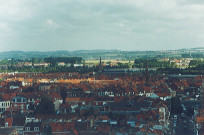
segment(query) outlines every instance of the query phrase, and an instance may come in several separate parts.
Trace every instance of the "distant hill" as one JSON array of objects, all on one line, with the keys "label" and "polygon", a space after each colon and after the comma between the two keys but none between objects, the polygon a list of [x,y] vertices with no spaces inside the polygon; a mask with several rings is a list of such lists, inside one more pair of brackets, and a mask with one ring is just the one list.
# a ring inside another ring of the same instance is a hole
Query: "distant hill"
[{"label": "distant hill", "polygon": [[132,60],[135,58],[142,58],[142,57],[146,58],[146,56],[151,57],[151,58],[154,57],[179,57],[182,55],[180,54],[193,53],[204,53],[204,47],[196,47],[198,48],[185,49],[173,50],[169,50],[163,51],[165,50],[159,51],[131,51],[111,50],[86,50],[66,51],[62,50],[56,51],[46,51],[48,52],[32,51],[25,52],[23,51],[16,51],[0,52],[0,60],[3,59],[12,59],[10,58],[21,59],[39,58],[52,57],[81,57],[84,59],[99,59],[99,57],[102,57],[104,59],[108,59],[127,60]]},{"label": "distant hill", "polygon": [[26,52],[22,51],[12,51],[4,52],[0,52],[0,59],[9,59],[13,58],[18,59],[27,59],[35,57],[36,58],[53,57],[71,57],[75,56],[76,57],[90,57],[88,56],[95,57],[99,57],[103,55],[103,54],[112,53],[119,53],[122,51],[116,50],[79,50],[75,51],[71,51],[73,52],[67,51],[49,51],[45,52],[35,51],[30,51]]}]

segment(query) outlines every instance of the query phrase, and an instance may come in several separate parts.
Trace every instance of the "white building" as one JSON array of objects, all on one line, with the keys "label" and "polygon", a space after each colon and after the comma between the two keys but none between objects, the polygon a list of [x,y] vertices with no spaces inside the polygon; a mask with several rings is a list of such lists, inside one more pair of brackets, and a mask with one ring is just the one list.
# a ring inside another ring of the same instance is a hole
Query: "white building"
[{"label": "white building", "polygon": [[10,101],[5,101],[4,99],[0,98],[0,113],[4,112],[4,111],[10,107]]}]

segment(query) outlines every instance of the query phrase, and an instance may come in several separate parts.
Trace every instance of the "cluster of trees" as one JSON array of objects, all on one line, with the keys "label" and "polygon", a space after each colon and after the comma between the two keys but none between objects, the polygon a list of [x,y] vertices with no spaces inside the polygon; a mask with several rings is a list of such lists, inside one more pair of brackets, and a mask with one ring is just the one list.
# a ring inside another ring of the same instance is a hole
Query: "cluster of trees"
[{"label": "cluster of trees", "polygon": [[62,72],[76,72],[83,73],[92,72],[96,70],[96,67],[85,67],[87,66],[81,67],[73,67],[75,66],[67,67],[60,66],[52,67],[22,67],[18,68],[13,66],[9,66],[8,69],[1,69],[0,71],[3,72],[12,72],[16,71],[21,72],[40,72],[47,73]]},{"label": "cluster of trees", "polygon": [[52,67],[53,66],[56,66],[58,62],[71,63],[71,64],[82,63],[83,59],[80,57],[47,57],[49,58],[44,58],[44,62],[50,63]]},{"label": "cluster of trees", "polygon": [[41,99],[40,103],[39,104],[36,108],[34,112],[36,114],[44,114],[48,115],[51,114],[55,114],[55,110],[54,105],[51,99],[52,98],[50,98],[46,96],[42,96]]},{"label": "cluster of trees", "polygon": [[180,97],[173,97],[171,100],[171,114],[179,114],[183,113],[183,108],[181,104],[181,102],[179,98]]},{"label": "cluster of trees", "polygon": [[[82,73],[89,72],[94,70],[94,66],[93,68],[83,67],[74,67],[74,64],[78,63],[82,63],[83,61],[84,60],[80,57],[48,57],[46,58],[34,58],[26,60],[20,60],[16,59],[4,60],[0,61],[0,65],[7,65],[6,68],[4,67],[1,68],[1,72],[12,72],[16,71],[21,72],[45,72],[43,73],[52,72],[78,72]],[[19,67],[14,65],[19,63],[20,62],[32,62],[33,65],[31,66],[23,66]],[[42,66],[34,66],[35,63],[41,63],[44,62],[50,63],[50,66],[46,67]],[[70,67],[62,66],[57,66],[58,61],[59,62],[70,63],[71,65]]]},{"label": "cluster of trees", "polygon": [[11,65],[16,64],[20,62],[24,62],[24,60],[20,59],[15,59],[11,58],[13,59],[4,59],[0,61],[0,65]]},{"label": "cluster of trees", "polygon": [[181,54],[181,57],[184,58],[204,58],[204,54],[198,54],[200,53],[195,54],[191,54],[187,53],[188,54]]},{"label": "cluster of trees", "polygon": [[160,68],[167,67],[171,67],[172,65],[171,66],[170,62],[163,61],[159,61],[156,59],[152,59],[148,60],[144,59],[135,59],[133,67],[140,68],[146,68],[146,67],[148,63],[148,67],[153,68],[162,67]]},{"label": "cluster of trees", "polygon": [[20,59],[4,59],[0,61],[0,65],[9,65],[18,64],[20,62],[32,62],[33,64],[38,63],[42,63],[44,62],[51,63],[52,66],[56,66],[58,62],[70,63],[71,64],[82,63],[83,61],[84,60],[80,57],[48,57],[44,58],[40,58],[24,59],[26,60]]},{"label": "cluster of trees", "polygon": [[189,67],[194,67],[204,64],[201,60],[191,60],[189,64]]},{"label": "cluster of trees", "polygon": [[189,65],[189,69],[190,68],[193,70],[203,70],[204,68],[204,61],[198,60],[191,60]]}]

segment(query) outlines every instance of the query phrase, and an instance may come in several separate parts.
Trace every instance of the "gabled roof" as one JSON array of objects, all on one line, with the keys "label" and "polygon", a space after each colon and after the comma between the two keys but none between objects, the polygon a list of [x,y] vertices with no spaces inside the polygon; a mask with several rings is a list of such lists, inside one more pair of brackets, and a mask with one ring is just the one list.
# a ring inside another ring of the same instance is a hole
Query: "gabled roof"
[{"label": "gabled roof", "polygon": [[52,132],[62,132],[71,131],[74,127],[74,122],[51,122]]},{"label": "gabled roof", "polygon": [[105,115],[101,116],[100,116],[96,118],[96,120],[103,121],[103,120],[107,120],[107,121],[111,119],[107,116]]},{"label": "gabled roof", "polygon": [[156,94],[154,94],[149,97],[154,99],[156,98],[158,98],[160,97]]},{"label": "gabled roof", "polygon": [[85,122],[76,122],[74,126],[77,131],[86,131],[87,129],[87,124],[89,123]]},{"label": "gabled roof", "polygon": [[14,116],[12,126],[24,126],[25,124],[25,117],[21,118],[17,118],[19,117],[15,118]]}]

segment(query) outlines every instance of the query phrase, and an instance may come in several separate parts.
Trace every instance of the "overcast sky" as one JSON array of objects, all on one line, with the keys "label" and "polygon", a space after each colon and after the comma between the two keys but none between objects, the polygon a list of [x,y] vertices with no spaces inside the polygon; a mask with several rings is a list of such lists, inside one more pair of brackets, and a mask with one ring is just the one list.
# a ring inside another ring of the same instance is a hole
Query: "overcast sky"
[{"label": "overcast sky", "polygon": [[16,50],[29,51],[43,51],[66,50],[70,51],[77,50],[111,49],[128,50],[153,50],[176,49],[183,48],[204,47],[204,0],[0,0],[0,52],[5,51],[12,51]]}]

